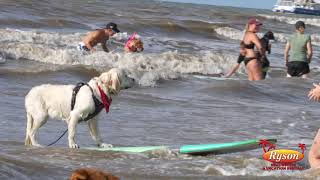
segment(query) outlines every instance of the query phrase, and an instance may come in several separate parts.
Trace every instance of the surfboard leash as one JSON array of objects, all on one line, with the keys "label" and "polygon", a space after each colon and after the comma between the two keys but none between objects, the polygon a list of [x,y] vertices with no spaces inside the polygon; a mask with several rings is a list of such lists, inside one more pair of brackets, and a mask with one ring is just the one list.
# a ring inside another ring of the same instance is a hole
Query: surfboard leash
[{"label": "surfboard leash", "polygon": [[56,140],[48,145],[47,144],[48,147],[55,144],[56,143],[67,133],[68,129],[66,129],[60,137]]}]

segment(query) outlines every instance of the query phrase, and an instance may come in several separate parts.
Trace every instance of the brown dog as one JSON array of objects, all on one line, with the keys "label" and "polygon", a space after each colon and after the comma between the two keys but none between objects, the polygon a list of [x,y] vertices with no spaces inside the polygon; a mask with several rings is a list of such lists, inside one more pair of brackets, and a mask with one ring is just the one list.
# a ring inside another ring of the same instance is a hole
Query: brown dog
[{"label": "brown dog", "polygon": [[109,173],[108,173],[98,170],[91,168],[83,168],[73,171],[73,172],[70,178],[70,180],[120,180],[119,178]]},{"label": "brown dog", "polygon": [[143,42],[141,40],[137,39],[132,39],[134,40],[131,40],[125,48],[125,52],[142,52],[144,49]]},{"label": "brown dog", "polygon": [[134,33],[134,34],[130,36],[130,37],[126,43],[124,48],[125,52],[129,53],[129,52],[133,53],[134,52],[142,52],[144,50],[144,46],[142,40],[138,38],[136,33]]}]

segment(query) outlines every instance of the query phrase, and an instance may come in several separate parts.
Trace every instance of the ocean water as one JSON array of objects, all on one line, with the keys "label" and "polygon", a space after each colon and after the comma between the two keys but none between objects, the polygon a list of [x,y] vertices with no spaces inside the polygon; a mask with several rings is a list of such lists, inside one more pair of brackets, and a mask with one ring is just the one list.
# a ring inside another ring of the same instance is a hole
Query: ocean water
[{"label": "ocean water", "polygon": [[260,1],[257,4],[255,0],[235,0],[237,1],[231,0],[159,0],[162,1],[174,2],[187,3],[201,4],[214,5],[223,6],[242,7],[250,8],[265,9],[271,9],[277,1],[277,0]]},{"label": "ocean water", "polygon": [[[225,142],[261,138],[278,138],[278,148],[298,150],[298,143],[305,143],[309,149],[314,136],[319,127],[319,104],[308,100],[307,95],[313,83],[319,82],[320,76],[319,62],[320,30],[320,17],[310,16],[274,14],[268,10],[264,10],[174,3],[154,1],[74,0],[65,1],[3,0],[0,5],[0,113],[0,179],[68,179],[72,170],[83,167],[92,167],[108,171],[124,179],[226,179],[271,179],[316,178],[317,171],[262,171],[261,168],[269,164],[262,159],[262,149],[224,155],[196,156],[178,155],[169,151],[140,154],[110,153],[67,148],[67,138],[63,137],[57,144],[49,148],[32,148],[24,146],[26,119],[24,104],[24,97],[32,87],[41,84],[75,84],[81,81],[85,82],[114,67],[126,69],[129,76],[135,79],[136,83],[134,87],[122,91],[119,96],[114,98],[109,114],[102,113],[99,124],[104,142],[120,146],[175,145]],[[272,68],[268,79],[257,82],[248,82],[243,64],[233,79],[211,78],[207,74],[226,73],[236,62],[239,44],[246,21],[250,16],[257,16],[264,24],[260,35],[269,30],[275,33],[276,41],[272,43],[272,53],[268,55]],[[307,24],[307,32],[311,34],[314,47],[314,57],[311,66],[311,79],[285,78],[283,53],[286,41],[294,31],[294,22],[303,19]],[[108,43],[111,53],[105,53],[101,50],[89,55],[82,55],[75,48],[88,31],[101,27],[111,21],[118,22],[121,32]],[[37,138],[41,144],[46,145],[57,139],[66,128],[66,123],[58,120],[50,120],[40,130]],[[132,32],[138,32],[145,44],[145,52],[136,54],[124,54],[122,45]],[[80,147],[94,146],[86,124],[78,124],[76,138]],[[303,161],[302,165],[307,169],[309,164]]]}]

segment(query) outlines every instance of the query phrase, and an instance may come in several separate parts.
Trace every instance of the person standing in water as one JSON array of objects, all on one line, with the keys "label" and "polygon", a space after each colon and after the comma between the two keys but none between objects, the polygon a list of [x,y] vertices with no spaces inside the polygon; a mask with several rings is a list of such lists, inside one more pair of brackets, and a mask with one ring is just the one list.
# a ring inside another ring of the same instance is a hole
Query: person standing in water
[{"label": "person standing in water", "polygon": [[[265,51],[262,46],[261,42],[256,33],[259,32],[260,28],[262,24],[258,19],[254,18],[250,18],[247,24],[245,33],[243,39],[240,44],[240,55],[238,59],[238,64],[234,67],[232,69],[226,76],[226,77],[230,77],[239,67],[241,62],[244,61],[247,70],[248,76],[248,80],[252,81],[256,81],[264,79],[263,75],[262,70],[261,62],[259,58],[263,59],[265,56]],[[257,48],[258,52],[254,51],[255,46]]]},{"label": "person standing in water", "polygon": [[[285,62],[287,67],[287,77],[298,77],[307,78],[307,76],[310,72],[309,64],[311,63],[312,55],[313,54],[312,50],[311,37],[309,34],[305,34],[305,23],[302,21],[297,21],[295,25],[296,29],[296,33],[292,35],[292,36],[287,43],[286,46],[284,54],[285,58]],[[290,55],[289,57],[289,53],[290,51]]]},{"label": "person standing in water", "polygon": [[106,45],[106,43],[109,39],[111,37],[117,33],[119,33],[120,32],[118,28],[117,29],[117,24],[110,22],[112,23],[108,23],[105,28],[96,30],[88,33],[87,36],[84,37],[83,41],[79,43],[78,48],[79,50],[88,52],[92,52],[96,51],[94,48],[96,45],[100,43],[102,48],[105,52],[109,52],[109,50]]},{"label": "person standing in water", "polygon": [[[270,40],[275,40],[273,32],[269,31],[260,39],[260,40],[262,47],[269,55],[271,52],[271,47]],[[225,77],[231,77],[237,70],[240,66],[241,62],[244,61],[246,53],[246,51],[243,42],[240,45],[240,53],[238,58],[237,63],[230,71]],[[258,53],[258,57],[261,63],[262,69],[263,78],[265,79],[270,66],[270,63],[267,57],[265,56],[262,58],[260,54],[261,53]]]}]

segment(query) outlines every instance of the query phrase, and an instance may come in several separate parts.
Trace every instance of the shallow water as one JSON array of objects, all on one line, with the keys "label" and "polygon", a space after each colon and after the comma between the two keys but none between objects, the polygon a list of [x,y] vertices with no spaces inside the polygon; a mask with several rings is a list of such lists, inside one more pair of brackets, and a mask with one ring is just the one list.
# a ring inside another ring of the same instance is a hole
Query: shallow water
[{"label": "shallow water", "polygon": [[[75,150],[67,149],[67,138],[63,137],[57,144],[49,148],[29,148],[24,146],[26,120],[24,106],[24,97],[33,86],[47,83],[54,84],[75,84],[80,81],[86,81],[113,67],[125,68],[137,83],[134,87],[123,91],[114,100],[109,114],[102,114],[99,124],[105,142],[120,146],[166,145],[173,146],[186,144],[215,143],[260,138],[278,138],[278,148],[298,149],[298,143],[304,143],[309,147],[318,128],[319,104],[308,100],[306,95],[312,84],[320,79],[318,46],[320,42],[318,17],[277,15],[265,10],[244,9],[199,5],[186,5],[171,3],[143,1],[134,2],[124,1],[67,1],[64,5],[59,1],[0,1],[0,52],[2,59],[0,66],[0,111],[2,115],[0,119],[0,179],[67,179],[73,169],[84,167],[93,167],[109,171],[124,179],[178,179],[247,178],[285,179],[299,177],[315,178],[317,173],[308,170],[300,172],[265,172],[260,169],[268,164],[261,158],[262,149],[225,155],[199,157],[195,156],[179,155],[169,151],[159,151],[142,154],[131,154],[89,151],[81,149]],[[219,73],[226,73],[236,61],[239,41],[246,19],[253,14],[258,15],[264,23],[263,33],[270,29],[274,30],[277,41],[273,43],[272,53],[269,57],[273,67],[268,80],[257,82],[248,82],[246,78],[244,67],[231,79],[205,77],[200,75]],[[285,74],[282,56],[285,41],[292,32],[292,22],[303,17],[310,27],[309,31],[313,36],[315,54],[310,80],[284,78]],[[113,52],[108,54],[101,52],[89,55],[81,55],[74,48],[88,30],[96,28],[111,20],[119,23],[122,33],[109,44]],[[60,136],[67,126],[64,122],[53,120],[40,129],[39,142],[46,146]],[[135,30],[142,36],[146,51],[139,54],[124,54],[120,45]],[[80,147],[94,146],[86,124],[79,124],[76,138]],[[308,163],[302,163],[303,167],[308,168]]]}]

